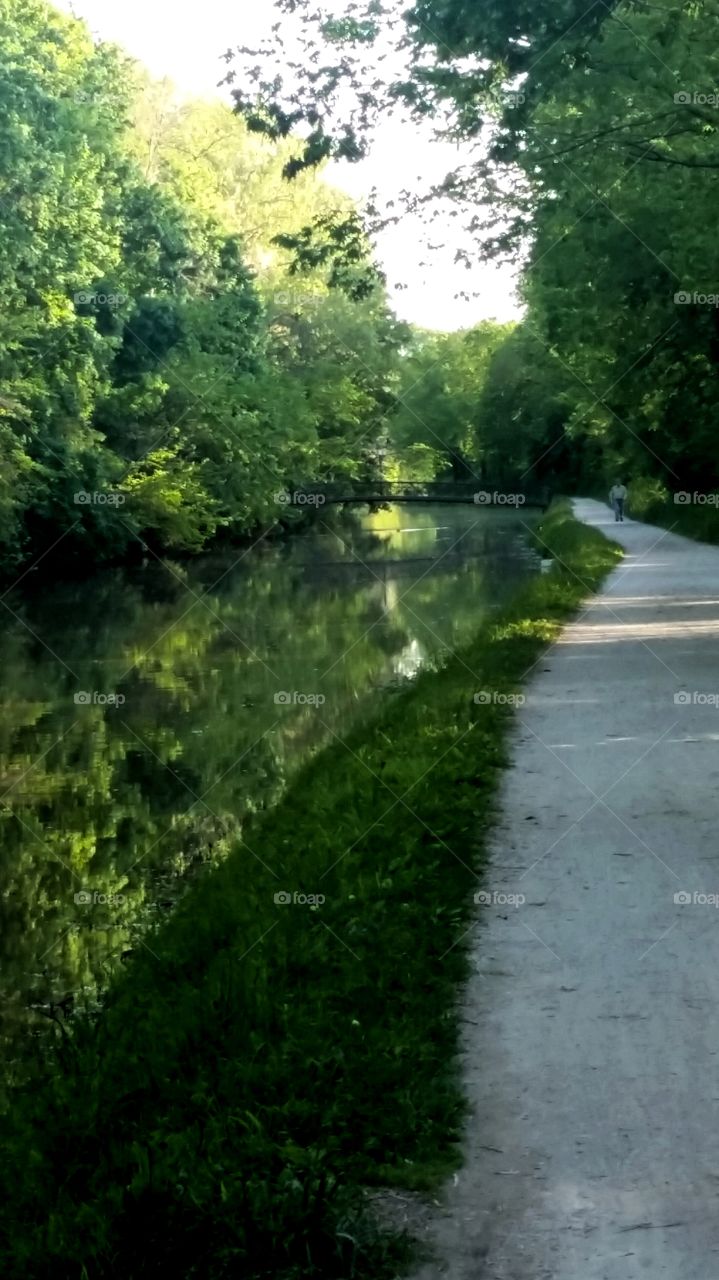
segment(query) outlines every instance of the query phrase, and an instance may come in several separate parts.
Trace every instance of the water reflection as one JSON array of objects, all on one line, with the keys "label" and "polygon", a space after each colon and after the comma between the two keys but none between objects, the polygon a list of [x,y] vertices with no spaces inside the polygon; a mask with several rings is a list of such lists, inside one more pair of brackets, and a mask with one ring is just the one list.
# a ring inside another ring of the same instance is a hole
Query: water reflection
[{"label": "water reflection", "polygon": [[395,507],[365,517],[361,524],[332,526],[329,516],[309,535],[227,556],[106,573],[89,580],[27,590],[27,580],[7,597],[2,633],[0,760],[0,829],[1,833],[0,1048],[10,1063],[31,1034],[97,1000],[114,967],[140,941],[149,924],[169,910],[194,871],[221,858],[233,847],[247,813],[274,805],[297,766],[334,734],[340,735],[428,662],[468,639],[483,618],[536,566],[516,517],[466,507]]}]

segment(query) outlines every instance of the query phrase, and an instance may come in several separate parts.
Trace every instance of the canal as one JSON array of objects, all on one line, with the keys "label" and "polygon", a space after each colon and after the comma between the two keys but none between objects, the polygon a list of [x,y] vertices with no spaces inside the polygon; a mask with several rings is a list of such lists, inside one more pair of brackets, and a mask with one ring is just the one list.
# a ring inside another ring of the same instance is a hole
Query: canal
[{"label": "canal", "polygon": [[526,537],[532,515],[452,505],[392,507],[343,521],[321,514],[311,530],[288,540],[184,562],[156,562],[73,581],[38,582],[31,573],[5,597],[2,624],[0,783],[1,862],[0,1051],[10,1078],[29,1043],[79,1008],[95,1008],[114,970],[164,916],[191,881],[236,848],[246,815],[275,804],[298,766],[327,743],[343,751],[343,735],[424,667],[461,645],[540,564]]}]

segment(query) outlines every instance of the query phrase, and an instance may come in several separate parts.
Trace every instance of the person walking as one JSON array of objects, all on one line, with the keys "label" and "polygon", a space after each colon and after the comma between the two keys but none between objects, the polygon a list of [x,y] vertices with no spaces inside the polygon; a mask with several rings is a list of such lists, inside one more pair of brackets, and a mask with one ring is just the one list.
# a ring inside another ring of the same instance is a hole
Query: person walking
[{"label": "person walking", "polygon": [[615,521],[624,521],[624,509],[628,493],[627,489],[621,481],[617,481],[612,487],[609,493],[609,501],[615,513]]}]

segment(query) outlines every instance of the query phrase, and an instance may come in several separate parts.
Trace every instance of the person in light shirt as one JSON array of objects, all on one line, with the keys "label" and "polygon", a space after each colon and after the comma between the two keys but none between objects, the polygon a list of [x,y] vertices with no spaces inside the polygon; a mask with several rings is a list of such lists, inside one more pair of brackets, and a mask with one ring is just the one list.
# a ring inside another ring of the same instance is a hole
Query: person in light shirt
[{"label": "person in light shirt", "polygon": [[621,481],[617,481],[612,487],[609,493],[609,502],[614,510],[615,516],[615,521],[624,521],[624,508],[628,493],[627,489]]}]

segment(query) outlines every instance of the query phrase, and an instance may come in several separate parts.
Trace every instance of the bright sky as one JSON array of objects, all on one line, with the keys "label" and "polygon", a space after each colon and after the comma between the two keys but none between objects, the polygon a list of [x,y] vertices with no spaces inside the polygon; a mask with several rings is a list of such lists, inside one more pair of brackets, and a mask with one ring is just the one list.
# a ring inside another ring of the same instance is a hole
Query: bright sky
[{"label": "bright sky", "polygon": [[[53,0],[58,6],[86,19],[97,36],[120,43],[158,77],[168,76],[181,88],[198,95],[219,95],[230,101],[228,90],[215,87],[228,68],[218,59],[227,48],[243,44],[251,45],[279,17],[270,0],[155,0]],[[512,273],[506,268],[481,267],[470,270],[454,263],[453,223],[443,228],[438,221],[430,233],[430,242],[445,241],[448,247],[428,254],[423,240],[427,233],[419,221],[406,217],[399,226],[382,232],[377,243],[377,255],[387,275],[394,307],[402,318],[428,328],[450,330],[468,326],[486,318],[509,320],[518,316]],[[385,200],[405,186],[414,188],[419,174],[424,184],[442,178],[457,162],[457,150],[450,144],[425,140],[412,127],[389,124],[383,129],[370,157],[358,165],[333,165],[330,180],[360,200],[375,186]],[[465,301],[454,296],[462,290],[479,295]],[[429,257],[429,266],[420,266]]]}]

